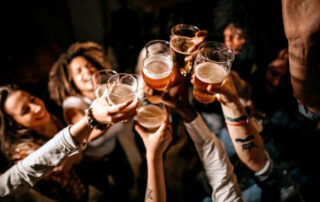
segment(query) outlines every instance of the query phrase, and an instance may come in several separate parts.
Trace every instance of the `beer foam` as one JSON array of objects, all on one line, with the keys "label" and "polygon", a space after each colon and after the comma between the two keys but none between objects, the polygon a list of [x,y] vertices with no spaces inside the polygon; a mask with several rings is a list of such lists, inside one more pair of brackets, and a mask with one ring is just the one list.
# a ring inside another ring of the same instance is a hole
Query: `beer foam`
[{"label": "beer foam", "polygon": [[138,117],[137,115],[138,121],[143,127],[148,128],[156,128],[160,126],[163,121],[164,116],[164,112],[160,107],[155,105],[150,104],[138,108],[137,111]]},{"label": "beer foam", "polygon": [[120,84],[113,87],[113,88],[109,94],[109,101],[114,105],[120,104],[127,101],[131,99],[134,100],[136,97],[136,95],[133,89],[129,86],[124,84]]},{"label": "beer foam", "polygon": [[171,74],[172,70],[172,62],[167,57],[163,57],[159,56],[160,57],[153,57],[146,59],[143,69],[143,73],[148,77],[152,79],[162,79],[167,77]]},{"label": "beer foam", "polygon": [[223,81],[227,75],[227,73],[222,65],[210,62],[206,62],[199,64],[196,68],[196,77],[201,81],[206,83],[213,84],[222,83]]}]

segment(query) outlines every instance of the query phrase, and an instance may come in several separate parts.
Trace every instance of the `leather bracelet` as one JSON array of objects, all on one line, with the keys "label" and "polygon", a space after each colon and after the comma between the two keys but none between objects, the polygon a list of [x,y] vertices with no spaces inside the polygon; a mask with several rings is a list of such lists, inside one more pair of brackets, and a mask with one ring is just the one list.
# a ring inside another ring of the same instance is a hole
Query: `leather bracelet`
[{"label": "leather bracelet", "polygon": [[100,130],[104,130],[106,129],[108,125],[107,124],[99,123],[94,117],[92,113],[92,108],[87,109],[85,111],[85,115],[88,119],[88,124],[91,128]]}]

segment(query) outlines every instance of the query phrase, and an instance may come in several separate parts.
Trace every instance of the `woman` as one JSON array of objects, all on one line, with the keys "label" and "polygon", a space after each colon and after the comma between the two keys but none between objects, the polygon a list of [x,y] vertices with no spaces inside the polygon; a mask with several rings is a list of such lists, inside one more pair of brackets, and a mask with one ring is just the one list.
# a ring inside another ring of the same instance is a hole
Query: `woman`
[{"label": "woman", "polygon": [[[93,84],[91,78],[96,71],[104,69],[110,69],[111,67],[104,56],[103,48],[97,44],[90,41],[85,43],[75,43],[71,45],[66,53],[61,55],[51,70],[49,78],[49,88],[50,96],[58,105],[62,105],[65,121],[69,124],[74,124],[84,117],[85,111],[90,105],[95,98]],[[122,128],[123,124],[119,123],[109,128],[99,130],[97,129],[92,131],[88,139],[91,141],[84,152],[84,161],[78,166],[79,175],[83,178],[85,183],[93,185],[100,190],[107,196],[110,201],[110,196],[115,195],[115,199],[119,199],[119,196],[128,196],[122,193],[132,187],[133,181],[133,174],[127,158],[122,147],[117,140],[116,137]]]},{"label": "woman", "polygon": [[[0,102],[1,106],[0,113],[0,119],[1,123],[0,127],[1,147],[2,152],[5,154],[11,164],[16,163],[26,157],[31,153],[36,150],[50,139],[59,131],[64,127],[59,120],[48,112],[42,100],[33,96],[14,85],[8,85],[0,88]],[[81,159],[81,154],[70,157],[64,161],[62,165],[55,167],[50,175],[36,183],[35,188],[45,195],[55,200],[62,201],[78,200],[81,201],[87,199],[87,188],[84,186],[72,167],[73,164],[78,163]]]}]

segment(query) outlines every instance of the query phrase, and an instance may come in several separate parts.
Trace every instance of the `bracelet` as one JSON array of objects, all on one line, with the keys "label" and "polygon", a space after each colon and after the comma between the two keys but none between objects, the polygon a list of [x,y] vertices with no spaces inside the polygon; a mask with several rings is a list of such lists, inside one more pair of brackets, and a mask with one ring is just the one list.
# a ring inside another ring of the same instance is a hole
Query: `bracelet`
[{"label": "bracelet", "polygon": [[227,116],[224,115],[225,121],[227,125],[236,126],[240,126],[248,123],[248,117],[246,112],[245,114],[240,117],[236,118],[231,118]]},{"label": "bracelet", "polygon": [[87,109],[85,111],[85,115],[88,119],[88,124],[92,129],[105,130],[107,128],[107,124],[99,123],[94,117],[92,113],[92,108]]}]

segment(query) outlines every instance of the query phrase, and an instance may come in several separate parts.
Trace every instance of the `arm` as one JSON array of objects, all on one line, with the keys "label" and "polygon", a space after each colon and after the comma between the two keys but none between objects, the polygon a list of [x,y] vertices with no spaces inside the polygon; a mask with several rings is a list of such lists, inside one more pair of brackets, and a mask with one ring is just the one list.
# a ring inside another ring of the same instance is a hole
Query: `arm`
[{"label": "arm", "polygon": [[211,132],[201,118],[192,107],[188,100],[188,94],[187,90],[188,82],[185,77],[181,76],[176,70],[175,72],[174,84],[166,92],[156,92],[146,87],[146,93],[152,96],[158,93],[161,95],[160,99],[168,106],[174,108],[181,116],[184,119],[186,128],[194,143],[203,165],[213,190],[212,197],[214,201],[242,201],[241,197],[241,193],[237,183],[235,175],[233,172],[233,167],[229,160],[223,145],[219,139]]},{"label": "arm", "polygon": [[168,146],[172,139],[172,127],[168,119],[168,112],[164,121],[158,130],[154,133],[150,134],[142,127],[137,123],[135,123],[135,128],[143,140],[144,144],[146,148],[147,166],[148,173],[147,186],[146,190],[145,201],[165,202],[166,200],[165,180],[164,175],[163,158],[163,154],[165,150]]},{"label": "arm", "polygon": [[320,82],[319,78],[320,72],[320,59],[319,55],[320,49],[320,2],[317,0],[282,0],[282,10],[283,20],[286,37],[288,39],[289,53],[289,65],[292,85],[295,97],[297,98],[298,102],[306,106],[311,112],[320,114]]},{"label": "arm", "polygon": [[297,187],[291,179],[289,175],[285,174],[271,159],[264,147],[262,138],[252,124],[249,118],[242,122],[238,121],[228,121],[229,118],[234,119],[234,118],[243,117],[245,110],[241,104],[238,97],[237,91],[234,85],[233,79],[240,79],[229,75],[220,88],[216,89],[212,86],[208,86],[208,91],[212,92],[215,91],[220,93],[218,99],[222,107],[224,115],[227,116],[226,121],[228,129],[236,151],[240,159],[248,168],[254,172],[256,182],[264,191],[267,197],[274,198],[271,200],[290,201],[303,201],[300,192]]},{"label": "arm", "polygon": [[[39,180],[43,178],[51,172],[57,166],[64,161],[67,157],[77,153],[86,140],[92,129],[88,124],[88,117],[83,117],[82,119],[72,126],[66,128],[61,131],[53,138],[37,150],[13,166],[3,174],[0,177],[0,196],[5,196],[18,189],[28,186],[32,186]],[[94,102],[93,107],[93,116],[95,120],[101,123],[109,123],[111,124],[128,118],[125,113],[117,113],[132,103],[130,101],[116,106],[107,106],[102,102]]]}]

